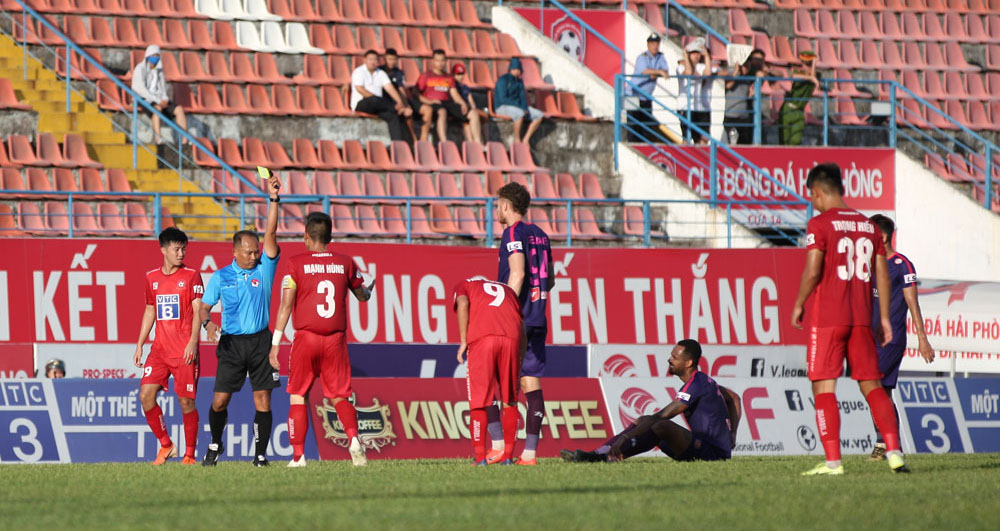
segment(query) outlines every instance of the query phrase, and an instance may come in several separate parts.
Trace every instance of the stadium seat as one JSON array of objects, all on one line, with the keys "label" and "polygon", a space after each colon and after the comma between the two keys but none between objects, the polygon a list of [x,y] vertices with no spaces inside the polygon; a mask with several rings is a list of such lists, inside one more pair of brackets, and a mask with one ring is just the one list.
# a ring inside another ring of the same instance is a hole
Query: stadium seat
[{"label": "stadium seat", "polygon": [[235,168],[253,168],[257,165],[248,162],[244,159],[239,146],[234,139],[226,138],[219,138],[218,145],[217,155],[226,163]]},{"label": "stadium seat", "polygon": [[421,203],[426,203],[431,200],[426,198],[438,197],[437,187],[431,175],[427,173],[411,173],[412,181],[413,195],[417,197],[421,197],[426,199],[417,200]]},{"label": "stadium seat", "polygon": [[89,204],[78,201],[73,203],[73,224],[75,236],[94,236],[99,235],[101,231],[99,227],[92,208]]},{"label": "stadium seat", "polygon": [[435,177],[437,187],[438,195],[442,197],[449,197],[452,204],[473,204],[477,201],[467,200],[460,200],[454,198],[466,197],[460,187],[460,183],[455,175],[451,173],[438,173]]},{"label": "stadium seat", "polygon": [[402,237],[406,236],[406,222],[404,214],[401,213],[400,207],[394,204],[392,205],[385,204],[380,206],[379,211],[379,216],[382,222],[382,226],[387,236],[396,237]]},{"label": "stadium seat", "polygon": [[540,204],[553,203],[548,199],[559,199],[560,197],[556,189],[550,174],[546,173],[534,173],[532,176],[533,189],[531,190],[532,204]]},{"label": "stadium seat", "polygon": [[481,221],[472,207],[466,206],[456,206],[454,214],[457,232],[458,234],[472,237],[478,239],[485,238],[486,232]]},{"label": "stadium seat", "polygon": [[482,180],[480,174],[468,173],[461,173],[462,185],[462,192],[465,197],[474,198],[485,198],[486,194],[483,189]]},{"label": "stadium seat", "polygon": [[927,153],[924,156],[925,165],[935,174],[945,180],[951,180],[951,175],[945,162],[939,155]]},{"label": "stadium seat", "polygon": [[61,235],[68,235],[70,224],[70,217],[65,202],[54,202],[50,201],[43,204],[43,211],[46,229],[50,234]]},{"label": "stadium seat", "polygon": [[340,151],[332,140],[321,139],[317,143],[317,149],[319,158],[324,167],[340,169],[349,169],[351,166],[344,161]]},{"label": "stadium seat", "polygon": [[39,209],[36,203],[32,202],[23,201],[18,204],[18,211],[19,225],[26,233],[34,235],[44,235],[47,231],[45,224],[45,217]]},{"label": "stadium seat", "polygon": [[438,158],[440,165],[440,170],[445,171],[463,172],[470,170],[469,166],[465,164],[459,152],[458,147],[454,142],[446,140],[438,143]]},{"label": "stadium seat", "polygon": [[[276,114],[286,116],[314,116],[314,114],[302,110],[297,103],[297,99],[290,86],[281,84],[276,84],[271,87],[272,106],[275,110]],[[310,87],[303,87],[305,90],[312,91]]]},{"label": "stadium seat", "polygon": [[577,229],[573,233],[574,238],[587,239],[602,239],[600,240],[615,239],[614,235],[608,234],[601,230],[591,210],[587,208],[578,208],[574,206],[575,225]]},{"label": "stadium seat", "polygon": [[[247,94],[248,114],[263,115],[274,115],[279,114],[273,103],[271,98],[268,94],[267,90],[263,85],[247,85]],[[240,87],[236,89],[242,91]]]},{"label": "stadium seat", "polygon": [[[480,27],[490,27],[490,24],[483,23],[479,18],[475,8],[471,1],[472,0],[456,0],[455,4],[458,13],[458,17],[460,21],[460,25],[471,28]],[[439,3],[444,2],[448,0],[439,0]]]},{"label": "stadium seat", "polygon": [[527,175],[523,173],[509,173],[509,182],[515,182],[520,184],[527,189],[532,190],[532,184],[529,180]]},{"label": "stadium seat", "polygon": [[644,235],[644,221],[641,207],[627,205],[624,207],[623,218],[623,231],[625,235],[640,236]]},{"label": "stadium seat", "polygon": [[60,192],[78,192],[79,188],[72,170],[65,168],[58,168],[54,170],[55,185],[55,189]]},{"label": "stadium seat", "polygon": [[[794,12],[794,31],[796,36],[804,37],[812,39],[823,35],[817,30],[809,11],[806,9],[796,9]],[[730,15],[730,24],[732,24],[732,15]],[[746,27],[749,28],[749,23]]]},{"label": "stadium seat", "polygon": [[333,232],[335,236],[350,236],[358,234],[361,231],[356,222],[353,214],[348,206],[344,204],[331,204],[331,216],[333,223]]},{"label": "stadium seat", "polygon": [[109,236],[128,236],[128,231],[117,205],[113,203],[103,202],[97,205],[97,223],[99,231],[102,235]]},{"label": "stadium seat", "polygon": [[522,142],[514,142],[511,147],[511,161],[514,171],[535,172],[546,172],[550,170],[535,164],[529,145]]},{"label": "stadium seat", "polygon": [[315,171],[313,175],[313,187],[316,194],[323,196],[334,197],[340,195],[334,175],[330,172],[324,171]]},{"label": "stadium seat", "polygon": [[5,191],[0,193],[0,197],[9,198],[30,198],[31,194],[19,194],[13,191],[21,190],[26,191],[29,189],[25,183],[21,171],[17,168],[7,167],[3,167],[0,173],[0,189]]},{"label": "stadium seat", "polygon": [[507,181],[501,171],[487,171],[486,174],[487,195],[491,196],[495,196],[500,187],[507,183]]},{"label": "stadium seat", "polygon": [[343,141],[343,153],[344,167],[350,169],[369,169],[370,166],[364,149],[359,140],[349,139]]},{"label": "stadium seat", "polygon": [[455,234],[459,232],[458,228],[455,224],[448,205],[437,203],[430,204],[430,215],[429,219],[431,231],[444,234]]},{"label": "stadium seat", "polygon": [[491,141],[487,143],[487,153],[490,167],[496,169],[506,172],[519,171],[526,171],[523,169],[514,167],[509,160],[507,150],[501,142]]},{"label": "stadium seat", "polygon": [[264,145],[267,158],[269,161],[269,167],[275,169],[279,169],[291,167],[293,164],[286,151],[280,142],[274,141],[267,141]]},{"label": "stadium seat", "polygon": [[10,206],[5,204],[0,204],[0,236],[13,237],[20,236],[24,234],[20,229],[17,217]]},{"label": "stadium seat", "polygon": [[383,226],[381,220],[377,215],[373,206],[368,204],[360,204],[356,206],[357,220],[359,227],[359,231],[358,235],[364,236],[387,237],[392,237],[393,235],[387,232]]},{"label": "stadium seat", "polygon": [[414,145],[415,164],[418,171],[427,171],[432,172],[443,171],[444,169],[431,142],[427,141],[417,141]]},{"label": "stadium seat", "polygon": [[558,101],[560,110],[564,116],[575,121],[590,122],[596,121],[596,118],[585,115],[579,107],[575,94],[569,92],[561,91],[557,93],[558,95]]},{"label": "stadium seat", "polygon": [[7,141],[10,161],[17,165],[24,166],[51,166],[52,164],[48,161],[39,160],[27,136],[14,134],[9,136]]},{"label": "stadium seat", "polygon": [[79,165],[75,161],[67,159],[54,136],[49,133],[39,133],[36,142],[36,153],[39,160],[48,162],[48,166],[69,167],[75,167]]},{"label": "stadium seat", "polygon": [[[413,195],[405,175],[398,172],[390,172],[386,174],[386,179],[389,197],[408,197]],[[385,202],[400,203],[403,201],[387,201]]]},{"label": "stadium seat", "polygon": [[[342,197],[363,196],[364,193],[356,173],[352,172],[338,172],[337,176],[338,182],[337,187]],[[338,197],[338,202],[354,203],[360,201],[359,199],[342,200]]]},{"label": "stadium seat", "polygon": [[310,139],[302,138],[294,138],[292,146],[292,162],[294,167],[301,168],[332,169],[335,167],[322,163],[319,159],[315,147]]},{"label": "stadium seat", "polygon": [[[370,172],[364,172],[361,176],[364,189],[364,194],[368,196],[386,197],[387,195],[386,190],[381,177],[378,174]],[[378,202],[382,202],[382,199],[374,199],[376,200],[364,201],[358,201],[361,202],[369,202],[373,203]]]},{"label": "stadium seat", "polygon": [[557,196],[563,199],[580,200],[581,196],[576,183],[572,176],[568,173],[558,173],[556,176],[556,188]]},{"label": "stadium seat", "polygon": [[222,100],[224,107],[223,114],[253,114],[252,110],[247,102],[242,85],[234,84],[227,84],[222,86]]},{"label": "stadium seat", "polygon": [[60,196],[55,190],[45,170],[38,168],[26,168],[25,172],[28,189],[34,192],[42,192],[42,195],[32,194],[31,198],[35,199],[40,198],[59,198]]},{"label": "stadium seat", "polygon": [[13,89],[9,79],[5,78],[0,78],[0,109],[15,110],[31,110],[33,106],[20,102],[17,98],[16,94]]},{"label": "stadium seat", "polygon": [[390,146],[391,158],[394,167],[404,171],[432,171],[432,169],[426,166],[418,164],[414,159],[409,146],[406,142],[400,141],[392,141]]}]

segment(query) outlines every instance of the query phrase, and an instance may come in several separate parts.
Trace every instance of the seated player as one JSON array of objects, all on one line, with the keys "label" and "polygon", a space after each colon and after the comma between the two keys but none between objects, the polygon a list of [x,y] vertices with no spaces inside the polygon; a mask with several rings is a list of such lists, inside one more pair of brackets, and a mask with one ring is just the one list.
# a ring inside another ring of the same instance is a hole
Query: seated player
[{"label": "seated player", "polygon": [[306,404],[306,397],[315,380],[320,379],[325,397],[331,397],[339,420],[349,441],[349,452],[354,466],[365,466],[367,462],[363,446],[358,436],[357,413],[349,399],[352,395],[350,361],[348,356],[346,336],[347,294],[349,290],[361,303],[370,300],[375,278],[368,286],[364,286],[362,276],[351,257],[326,248],[332,239],[332,219],[325,213],[313,212],[306,217],[304,238],[307,252],[292,257],[282,281],[282,294],[269,359],[275,370],[279,368],[278,354],[281,337],[291,315],[296,332],[292,344],[288,385],[289,400],[288,433],[294,456],[288,467],[306,467],[304,452],[309,415]]},{"label": "seated player", "polygon": [[478,276],[460,282],[454,289],[454,309],[457,315],[460,341],[457,357],[459,363],[465,363],[464,357],[468,351],[467,385],[470,410],[470,431],[473,441],[476,466],[487,466],[484,432],[487,426],[486,407],[492,404],[495,391],[499,395],[503,408],[502,418],[503,454],[499,464],[512,465],[519,416],[516,406],[519,372],[526,345],[523,321],[516,293],[505,284],[489,281],[484,277]]},{"label": "seated player", "polygon": [[[672,349],[668,372],[676,375],[685,383],[672,402],[655,414],[642,416],[593,452],[562,450],[560,456],[567,462],[594,462],[617,461],[643,453],[657,447],[665,454],[679,461],[703,460],[708,461],[729,459],[735,441],[738,424],[741,417],[740,395],[718,384],[704,373],[697,370],[701,354],[701,346],[694,339],[684,339]],[[679,414],[683,414],[690,431],[670,419]]]}]

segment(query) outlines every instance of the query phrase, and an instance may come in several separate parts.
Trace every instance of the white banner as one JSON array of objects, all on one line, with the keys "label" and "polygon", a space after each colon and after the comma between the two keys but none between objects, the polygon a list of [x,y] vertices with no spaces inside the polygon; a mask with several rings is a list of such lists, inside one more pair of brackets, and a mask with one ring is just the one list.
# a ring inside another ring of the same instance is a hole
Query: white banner
[{"label": "white banner", "polygon": [[[919,298],[925,329],[930,343],[937,350],[957,355],[957,370],[963,372],[1000,372],[1000,283],[943,281],[922,279],[918,288]],[[907,321],[907,346],[913,350],[918,346],[913,324],[908,314]],[[926,370],[906,364],[903,370]],[[944,369],[936,368],[931,370],[946,370],[950,363],[949,359]]]},{"label": "white banner", "polygon": [[[806,378],[806,354],[804,346],[703,345],[700,369],[711,377],[792,378]],[[620,344],[600,345],[591,344],[589,348],[588,365],[588,376],[602,378],[667,377],[668,362],[673,345],[624,345]]]}]

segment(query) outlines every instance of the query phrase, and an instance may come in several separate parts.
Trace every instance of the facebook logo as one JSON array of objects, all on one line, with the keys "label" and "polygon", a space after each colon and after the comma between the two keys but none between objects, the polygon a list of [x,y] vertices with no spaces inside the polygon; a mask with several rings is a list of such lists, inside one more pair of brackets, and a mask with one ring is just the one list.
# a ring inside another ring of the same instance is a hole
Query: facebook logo
[{"label": "facebook logo", "polygon": [[765,377],[765,358],[753,358],[751,366],[751,377]]},{"label": "facebook logo", "polygon": [[785,390],[786,399],[788,406],[791,411],[802,411],[804,407],[801,396],[801,394],[798,390],[793,389],[793,390]]}]

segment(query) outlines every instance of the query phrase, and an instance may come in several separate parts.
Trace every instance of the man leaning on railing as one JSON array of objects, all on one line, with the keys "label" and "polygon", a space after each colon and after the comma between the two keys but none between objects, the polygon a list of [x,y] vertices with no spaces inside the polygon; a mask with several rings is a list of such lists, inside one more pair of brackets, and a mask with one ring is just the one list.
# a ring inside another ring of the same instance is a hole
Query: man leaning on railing
[{"label": "man leaning on railing", "polygon": [[[649,95],[653,94],[658,79],[667,79],[669,75],[669,66],[664,56],[660,51],[661,36],[653,32],[647,39],[647,49],[636,58],[632,81],[636,88]],[[636,142],[643,141],[645,136],[651,134],[660,144],[667,141],[659,137],[659,124],[653,116],[652,111],[652,100],[641,93],[635,94],[631,85],[627,85],[627,94],[637,96],[639,109],[629,110],[627,114],[630,141]]]},{"label": "man leaning on railing", "polygon": [[[143,61],[137,64],[133,72],[131,87],[137,94],[162,113],[175,121],[180,128],[186,130],[186,118],[183,108],[169,101],[162,63],[160,61],[160,47],[156,45],[149,45],[146,49]],[[161,121],[158,115],[154,114],[144,107],[140,106],[141,111],[152,116],[152,125],[155,144],[161,143],[160,127]]]}]

